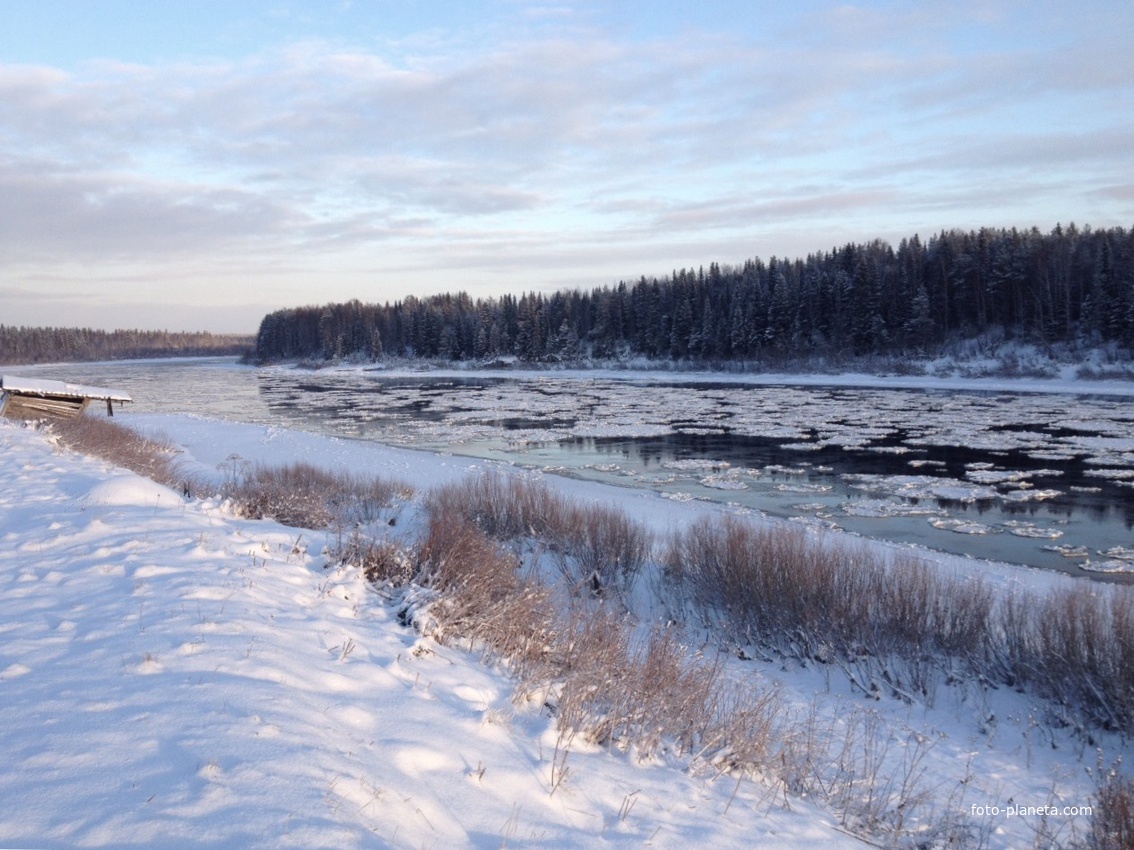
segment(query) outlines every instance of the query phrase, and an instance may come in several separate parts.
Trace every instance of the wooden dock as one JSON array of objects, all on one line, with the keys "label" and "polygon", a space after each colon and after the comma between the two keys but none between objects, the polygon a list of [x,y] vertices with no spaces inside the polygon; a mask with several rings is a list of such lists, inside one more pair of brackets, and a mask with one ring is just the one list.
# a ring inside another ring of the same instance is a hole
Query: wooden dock
[{"label": "wooden dock", "polygon": [[132,403],[132,399],[127,393],[100,387],[86,386],[59,381],[4,375],[0,380],[0,415],[15,419],[32,419],[44,417],[67,418],[78,415],[87,409],[92,401],[105,401],[108,416],[113,416],[113,403]]}]

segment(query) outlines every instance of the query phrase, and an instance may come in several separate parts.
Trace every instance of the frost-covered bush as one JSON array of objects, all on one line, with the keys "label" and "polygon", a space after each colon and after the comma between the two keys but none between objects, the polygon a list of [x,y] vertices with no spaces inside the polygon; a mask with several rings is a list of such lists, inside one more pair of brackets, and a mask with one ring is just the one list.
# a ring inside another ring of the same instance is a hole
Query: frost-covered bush
[{"label": "frost-covered bush", "polygon": [[885,558],[864,548],[829,545],[802,530],[755,526],[733,518],[702,520],[671,536],[664,558],[664,579],[671,599],[685,599],[689,611],[720,627],[732,640],[795,659],[842,665],[853,682],[867,692],[887,691],[906,699],[929,696],[936,678],[965,679],[1025,687],[1046,698],[1058,723],[1128,732],[1134,730],[1134,588],[1090,583],[1048,591],[1020,590],[1000,593],[979,579],[945,574],[912,557]]},{"label": "frost-covered bush", "polygon": [[302,462],[279,466],[257,465],[232,475],[223,487],[223,496],[233,499],[242,515],[254,519],[270,517],[283,524],[306,528],[324,528],[336,524],[351,524],[375,521],[383,508],[390,506],[397,497],[405,498],[412,494],[412,488],[403,483],[375,477],[358,476],[345,472],[333,472]]},{"label": "frost-covered bush", "polygon": [[600,505],[583,506],[554,492],[542,482],[526,480],[518,476],[491,472],[472,476],[459,483],[441,488],[429,496],[428,504],[432,514],[456,517],[474,525],[490,537],[503,541],[526,539],[542,542],[555,552],[560,569],[575,587],[600,595],[609,591],[622,594],[628,591],[650,555],[652,543],[648,530],[619,509]]},{"label": "frost-covered bush", "polygon": [[54,423],[53,428],[61,443],[77,451],[97,457],[168,486],[181,487],[183,478],[175,464],[175,450],[168,440],[147,438],[132,429],[105,418],[82,415]]}]

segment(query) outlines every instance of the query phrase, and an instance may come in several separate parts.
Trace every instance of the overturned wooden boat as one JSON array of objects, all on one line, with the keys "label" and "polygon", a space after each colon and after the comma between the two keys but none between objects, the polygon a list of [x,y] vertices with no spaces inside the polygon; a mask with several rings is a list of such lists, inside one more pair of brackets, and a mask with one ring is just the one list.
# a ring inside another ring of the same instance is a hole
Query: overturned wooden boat
[{"label": "overturned wooden boat", "polygon": [[112,389],[74,384],[58,381],[5,375],[0,378],[0,415],[17,419],[31,419],[43,417],[68,418],[84,412],[92,401],[105,401],[108,416],[113,416],[113,404],[133,402],[128,394]]}]

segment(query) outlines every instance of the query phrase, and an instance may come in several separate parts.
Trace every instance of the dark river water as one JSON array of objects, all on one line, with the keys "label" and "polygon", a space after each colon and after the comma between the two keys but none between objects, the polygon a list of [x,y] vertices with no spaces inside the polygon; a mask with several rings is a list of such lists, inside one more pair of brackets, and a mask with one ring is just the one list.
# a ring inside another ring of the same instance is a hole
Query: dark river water
[{"label": "dark river water", "polygon": [[737,509],[950,552],[1118,580],[1134,578],[1134,402],[1123,396],[789,385],[660,379],[607,373],[433,374],[374,370],[324,371],[239,366],[228,360],[213,359],[9,368],[8,372],[112,387],[132,393],[137,412],[189,412],[248,422],[268,422],[339,436],[502,460],[562,474],[654,490],[673,500],[709,499],[734,505]]}]

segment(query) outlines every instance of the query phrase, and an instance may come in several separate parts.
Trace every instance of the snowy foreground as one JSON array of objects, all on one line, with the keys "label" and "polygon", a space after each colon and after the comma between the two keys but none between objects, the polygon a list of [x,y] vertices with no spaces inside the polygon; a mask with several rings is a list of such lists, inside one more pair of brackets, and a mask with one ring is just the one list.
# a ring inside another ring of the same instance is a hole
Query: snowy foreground
[{"label": "snowy foreground", "polygon": [[[574,742],[566,780],[553,782],[554,722],[540,704],[514,704],[508,675],[457,649],[442,646],[399,623],[394,608],[352,568],[325,568],[326,535],[235,517],[223,503],[187,501],[164,487],[56,447],[44,433],[0,420],[0,846],[361,847],[862,847],[821,804],[787,797],[769,784],[720,776]],[[1041,710],[1014,693],[973,694],[945,687],[931,707],[857,698],[831,671],[783,670],[772,664],[736,662],[738,673],[780,682],[790,711],[840,718],[869,709],[900,754],[911,740],[922,741],[917,771],[943,816],[970,824],[975,847],[1028,847],[1043,832],[1065,841],[1088,827],[1082,816],[1015,817],[1011,806],[1089,806],[1097,757],[1094,747],[1043,724]],[[170,437],[199,469],[217,476],[236,461],[309,462],[405,479],[422,491],[464,475],[484,462],[185,416],[134,415],[123,422]],[[567,480],[555,484],[578,498],[614,501],[661,532],[719,507],[671,503],[653,494]],[[980,569],[1004,582],[1063,582],[1058,575],[950,560],[942,569]],[[1108,765],[1124,748],[1105,738],[1096,741]],[[416,521],[411,507],[398,526],[410,533]]]}]

